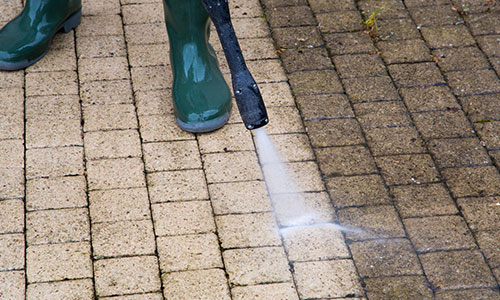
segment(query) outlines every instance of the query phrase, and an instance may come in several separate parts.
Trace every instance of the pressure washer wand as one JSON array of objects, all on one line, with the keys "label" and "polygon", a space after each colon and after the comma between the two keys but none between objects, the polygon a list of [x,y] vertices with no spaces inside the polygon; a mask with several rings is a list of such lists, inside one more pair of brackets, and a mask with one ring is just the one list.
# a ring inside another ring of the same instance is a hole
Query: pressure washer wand
[{"label": "pressure washer wand", "polygon": [[269,122],[266,109],[260,92],[254,79],[248,70],[244,60],[230,17],[229,6],[227,0],[202,0],[205,7],[216,29],[226,57],[231,73],[233,89],[240,114],[247,129],[252,130],[264,126]]}]

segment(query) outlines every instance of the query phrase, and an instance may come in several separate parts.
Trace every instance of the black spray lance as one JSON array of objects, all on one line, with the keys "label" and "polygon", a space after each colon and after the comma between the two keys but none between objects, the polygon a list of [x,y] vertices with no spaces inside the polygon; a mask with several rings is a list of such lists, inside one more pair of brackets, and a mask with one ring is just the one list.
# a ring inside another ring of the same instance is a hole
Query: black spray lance
[{"label": "black spray lance", "polygon": [[238,108],[243,121],[247,129],[252,130],[264,126],[269,122],[266,109],[260,92],[254,79],[248,70],[246,65],[230,18],[229,6],[227,0],[202,0],[205,7],[217,31],[221,43],[230,69],[233,88]]}]

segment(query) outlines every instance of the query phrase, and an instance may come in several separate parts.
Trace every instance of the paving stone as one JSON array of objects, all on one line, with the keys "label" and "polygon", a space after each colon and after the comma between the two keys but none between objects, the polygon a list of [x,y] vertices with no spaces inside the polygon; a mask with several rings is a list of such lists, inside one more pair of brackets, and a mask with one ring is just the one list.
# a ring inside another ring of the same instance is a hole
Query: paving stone
[{"label": "paving stone", "polygon": [[439,216],[438,217],[414,218],[404,220],[405,227],[411,240],[417,251],[422,252],[442,250],[459,249],[475,248],[475,244],[474,239],[468,229],[466,224],[460,216]]},{"label": "paving stone", "polygon": [[351,10],[355,10],[356,8],[354,1],[352,0],[345,1],[341,0],[314,0],[310,2],[309,3],[309,4],[314,12],[329,11],[338,11]]},{"label": "paving stone", "polygon": [[154,143],[146,144],[143,146],[146,165],[146,169],[148,172],[157,171],[178,170],[196,168],[201,168],[201,162],[196,141],[175,141],[177,142]]},{"label": "paving stone", "polygon": [[346,258],[350,256],[344,241],[341,231],[333,224],[317,224],[319,225],[290,227],[280,230],[283,236],[285,248],[287,249],[288,259],[291,261],[301,261]]},{"label": "paving stone", "polygon": [[500,34],[500,22],[496,17],[494,13],[484,13],[471,15],[466,16],[465,19],[473,35],[497,34]]},{"label": "paving stone", "polygon": [[394,276],[423,274],[416,255],[408,239],[391,239],[389,240],[378,240],[359,242],[354,242],[349,245],[360,276],[365,277]]},{"label": "paving stone", "polygon": [[392,299],[425,300],[429,300],[433,299],[433,294],[428,284],[423,276],[398,276],[396,277],[391,277],[369,278],[364,279],[366,286],[366,291],[369,298],[375,300]]},{"label": "paving stone", "polygon": [[428,63],[404,64],[392,65],[388,66],[389,71],[395,82],[398,87],[409,87],[426,85],[430,85],[443,84],[445,83],[441,74],[435,63]]},{"label": "paving stone", "polygon": [[102,298],[99,299],[112,300],[162,300],[163,298],[161,292],[156,292],[158,293],[152,293],[140,294],[124,296],[100,297]]},{"label": "paving stone", "polygon": [[[88,58],[111,57],[122,57],[126,56],[126,51],[124,37],[121,35],[113,35],[111,36],[93,36],[81,37],[77,39],[77,52],[78,58]],[[114,2],[109,1],[110,4]]]},{"label": "paving stone", "polygon": [[498,204],[499,197],[486,197],[484,198],[475,198],[459,199],[458,202],[459,207],[471,229],[475,231],[478,230],[494,230],[500,227],[499,217],[500,213],[500,207]]},{"label": "paving stone", "polygon": [[328,191],[336,207],[361,206],[366,205],[389,204],[390,199],[384,186],[383,179],[378,175],[375,174],[371,175],[354,176],[342,177],[333,177],[326,180]]},{"label": "paving stone", "polygon": [[224,251],[223,254],[226,270],[229,275],[229,283],[239,285],[245,285],[289,281],[291,277],[288,264],[285,253],[281,247],[264,247],[260,248],[237,249]]},{"label": "paving stone", "polygon": [[301,298],[324,298],[348,296],[358,295],[362,295],[362,289],[358,281],[355,268],[352,260],[342,259],[342,260],[307,262],[299,262],[294,264],[295,276],[298,293]]},{"label": "paving stone", "polygon": [[80,84],[80,96],[82,100],[83,106],[99,104],[125,104],[133,102],[132,90],[130,80],[115,80],[113,81],[102,81],[84,82]]},{"label": "paving stone", "polygon": [[180,272],[165,274],[162,277],[164,284],[169,287],[164,289],[164,296],[168,299],[184,299],[187,297],[194,300],[200,300],[208,297],[212,299],[228,300],[231,299],[226,277],[223,270],[219,269],[211,269],[207,270],[200,270],[196,271]]},{"label": "paving stone", "polygon": [[324,44],[323,40],[317,27],[315,26],[301,26],[299,27],[295,27],[273,28],[272,32],[273,38],[278,48],[306,48],[311,46],[318,47]]},{"label": "paving stone", "polygon": [[434,156],[435,161],[439,167],[454,167],[490,164],[490,160],[483,146],[481,146],[480,141],[475,138],[464,138],[460,139],[438,139],[430,141],[428,148]]},{"label": "paving stone", "polygon": [[500,35],[487,35],[483,36],[480,36],[476,37],[476,39],[481,49],[486,55],[491,56],[496,56],[494,57],[500,56],[500,43],[498,40],[500,37]]},{"label": "paving stone", "polygon": [[500,129],[499,122],[486,122],[484,123],[474,123],[474,127],[478,134],[481,140],[485,145],[488,149],[495,148],[500,148]]},{"label": "paving stone", "polygon": [[83,145],[80,119],[58,120],[30,120],[28,119],[26,123],[26,145],[27,149],[34,148],[58,147],[65,146],[81,146]]},{"label": "paving stone", "polygon": [[500,81],[497,76],[493,70],[473,70],[469,71],[463,71],[451,72],[446,74],[449,84],[455,94],[462,96],[472,94],[500,92]]},{"label": "paving stone", "polygon": [[13,115],[0,115],[0,139],[23,139],[24,131],[23,117],[21,114]]},{"label": "paving stone", "polygon": [[395,200],[396,207],[403,218],[410,217],[420,217],[438,215],[454,214],[458,213],[457,209],[449,193],[442,184],[430,184],[426,185],[394,186],[390,188]]},{"label": "paving stone", "polygon": [[324,176],[344,176],[364,174],[378,172],[375,163],[368,150],[365,146],[346,146],[348,147],[320,148],[316,149],[316,154],[319,161],[320,168]]},{"label": "paving stone", "polygon": [[378,25],[378,29],[374,32],[378,38],[382,40],[390,40],[394,41],[398,40],[421,39],[420,33],[417,29],[416,26],[410,18],[406,17],[407,18],[387,19],[381,19],[377,21]]},{"label": "paving stone", "polygon": [[160,262],[160,269],[165,273],[189,270],[194,270],[214,268],[223,268],[218,238],[213,232],[207,234],[186,235],[176,236],[160,237],[157,239],[158,247],[158,251]]},{"label": "paving stone", "polygon": [[130,220],[138,220],[150,218],[149,202],[146,188],[134,188],[130,189],[120,189],[100,191],[89,191],[89,203],[90,215],[92,223],[99,222],[110,222]]},{"label": "paving stone", "polygon": [[51,244],[37,245],[29,246],[26,250],[26,258],[27,262],[26,270],[28,283],[34,283],[42,281],[57,281],[67,279],[75,279],[92,277],[92,262],[90,258],[90,246],[89,242],[79,242],[77,243]]},{"label": "paving stone", "polygon": [[66,71],[72,71],[76,70],[77,59],[76,61],[74,48],[68,48],[62,47],[57,49],[52,48],[48,51],[46,55],[35,64],[30,66],[26,68],[26,73],[35,72],[43,72]]},{"label": "paving stone", "polygon": [[332,70],[319,70],[315,71],[304,71],[296,72],[288,75],[291,87],[295,95],[300,95],[320,93],[339,93],[343,92],[343,90],[339,80],[336,72]]},{"label": "paving stone", "polygon": [[331,68],[332,66],[327,50],[323,48],[307,48],[305,49],[285,49],[280,52],[280,56],[283,62],[285,69],[290,73],[303,70],[326,69]]},{"label": "paving stone", "polygon": [[167,32],[165,29],[165,23],[156,23],[154,24],[138,24],[128,25],[122,26],[125,32],[125,36],[128,45],[145,44],[157,44],[164,43],[168,42],[168,37]]},{"label": "paving stone", "polygon": [[119,131],[86,132],[84,136],[85,150],[86,159],[118,158],[127,157],[142,157],[139,133],[135,130],[121,130]]},{"label": "paving stone", "polygon": [[261,180],[263,177],[254,152],[231,152],[227,153],[207,154],[202,155],[206,176],[208,183],[241,181],[256,180]]},{"label": "paving stone", "polygon": [[243,19],[236,19],[232,20],[233,25],[235,29],[237,35],[239,39],[251,38],[268,37],[270,34],[268,24],[264,18],[247,18]]},{"label": "paving stone", "polygon": [[461,109],[456,99],[449,88],[445,86],[430,86],[428,87],[400,88],[400,92],[406,105],[411,112],[450,109]]},{"label": "paving stone", "polygon": [[400,63],[410,63],[421,62],[430,60],[430,54],[428,48],[422,40],[405,40],[401,41],[381,41],[376,44],[381,53],[383,59],[387,64]]},{"label": "paving stone", "polygon": [[285,73],[281,64],[280,60],[276,59],[269,60],[260,60],[248,61],[247,64],[249,70],[258,84],[262,83],[271,82],[283,81],[287,80]]},{"label": "paving stone", "polygon": [[271,213],[253,213],[251,214],[243,214],[219,216],[215,218],[222,249],[223,248],[259,247],[268,246],[277,246],[281,245],[281,240],[278,232],[278,228]]},{"label": "paving stone", "polygon": [[2,250],[2,255],[0,255],[0,269],[2,272],[4,271],[24,269],[25,267],[25,242],[23,234],[2,234],[0,237],[0,247]]},{"label": "paving stone", "polygon": [[489,94],[485,95],[478,95],[466,97],[460,97],[460,101],[465,110],[466,113],[470,120],[474,122],[481,122],[487,120],[497,120],[500,110],[496,104],[500,96],[499,94]]},{"label": "paving stone", "polygon": [[357,78],[350,79],[346,79],[342,80],[346,90],[346,92],[350,99],[354,103],[367,101],[388,100],[395,100],[399,99],[398,93],[390,77],[386,76],[381,77]]},{"label": "paving stone", "polygon": [[454,26],[425,27],[421,29],[422,35],[431,48],[453,47],[470,46],[475,44],[474,38],[470,35],[468,31],[466,26],[462,25],[456,25]]},{"label": "paving stone", "polygon": [[268,115],[270,120],[268,125],[266,125],[266,133],[271,134],[298,133],[304,132],[304,128],[302,122],[299,112],[295,107],[284,107],[271,107],[267,109]]},{"label": "paving stone", "polygon": [[499,232],[495,230],[491,231],[481,231],[476,233],[476,238],[478,243],[486,258],[487,263],[493,268],[498,268],[500,265],[500,243]]},{"label": "paving stone", "polygon": [[164,114],[160,115],[149,115],[140,117],[140,127],[141,135],[143,142],[157,142],[166,141],[187,140],[195,138],[194,134],[184,131],[178,127],[173,114]]},{"label": "paving stone", "polygon": [[[316,162],[296,162],[294,163],[287,163],[277,168],[275,164],[268,164],[263,166],[264,177],[266,178],[269,192],[271,194],[307,192],[314,192],[323,191],[324,187],[321,180],[321,176]],[[287,174],[289,176],[283,176],[283,174]]]},{"label": "paving stone", "polygon": [[[153,256],[142,256],[138,257],[128,257],[109,259],[99,260],[94,263],[95,281],[95,286],[97,297],[121,294],[143,293],[146,292],[159,291],[161,286],[160,279],[158,272],[158,265],[157,258]],[[134,273],[129,271],[134,269]]]},{"label": "paving stone", "polygon": [[442,170],[443,175],[447,181],[448,186],[455,197],[474,196],[486,196],[496,194],[498,192],[497,188],[500,183],[500,175],[496,169],[492,166],[483,166],[485,167],[469,168],[453,168]]},{"label": "paving stone", "polygon": [[316,16],[317,20],[321,26],[319,26],[320,31],[324,33],[350,32],[363,30],[361,23],[361,14],[357,11],[344,11],[340,13],[336,12],[324,13],[317,13]]},{"label": "paving stone", "polygon": [[85,121],[84,126],[84,132],[103,130],[138,129],[134,106],[130,104],[111,104],[109,105],[94,105],[85,107],[83,112]]},{"label": "paving stone", "polygon": [[314,147],[341,146],[360,144],[364,142],[360,127],[357,121],[353,119],[331,119],[329,120],[313,120],[305,122],[306,128],[310,138],[311,142]]},{"label": "paving stone", "polygon": [[232,13],[232,18],[258,17],[264,16],[263,15],[263,9],[259,1],[250,1],[231,3],[229,5],[230,9]]},{"label": "paving stone", "polygon": [[9,272],[0,272],[0,294],[7,299],[20,300],[25,299],[25,271],[11,271]]},{"label": "paving stone", "polygon": [[148,182],[151,200],[154,203],[173,201],[200,200],[208,199],[208,194],[204,174],[202,170],[185,170],[183,171],[178,171],[160,172],[148,174]]},{"label": "paving stone", "polygon": [[10,115],[15,114],[22,115],[24,110],[24,99],[23,95],[24,93],[22,89],[18,88],[2,88],[0,91],[0,96],[2,99],[0,106],[1,114]]},{"label": "paving stone", "polygon": [[[160,90],[144,91],[139,91],[135,93],[136,104],[137,108],[137,114],[140,116],[159,115],[164,116],[169,114],[173,114],[173,107],[171,91],[170,89],[158,89]],[[143,122],[146,123],[147,119],[141,118],[141,127]],[[171,129],[175,132],[178,131]],[[155,133],[158,134],[163,134],[161,133]]]},{"label": "paving stone", "polygon": [[42,96],[30,97],[26,99],[26,108],[25,117],[32,125],[33,123],[37,124],[38,120],[45,121],[56,119],[58,120],[71,119],[79,120],[81,117],[81,112],[80,108],[79,97],[74,95],[62,96],[55,95],[57,96]]},{"label": "paving stone", "polygon": [[494,285],[494,279],[483,258],[479,251],[468,250],[463,251],[441,252],[429,253],[420,255],[420,259],[424,268],[424,270],[431,284],[437,289],[447,289],[461,287],[489,287]]},{"label": "paving stone", "polygon": [[402,101],[389,101],[387,102],[373,102],[354,104],[354,108],[358,120],[363,127],[377,127],[398,126],[411,125],[411,120]]},{"label": "paving stone", "polygon": [[[273,135],[269,136],[270,140],[279,153],[280,158],[282,162],[292,162],[314,160],[314,153],[311,148],[309,139],[306,134],[282,134],[280,135]],[[259,147],[260,143],[256,143],[257,147],[257,152],[262,153]]]},{"label": "paving stone", "polygon": [[0,167],[0,179],[1,177],[0,186],[0,199],[6,199],[22,197],[24,196],[24,170],[21,168],[13,169],[9,167]]},{"label": "paving stone", "polygon": [[338,210],[338,214],[341,225],[354,229],[350,232],[345,232],[347,239],[357,240],[377,238],[404,237],[405,235],[403,228],[395,209],[391,206],[374,206],[376,207],[349,208]]},{"label": "paving stone", "polygon": [[24,88],[25,82],[24,77],[24,73],[21,69],[21,71],[11,72],[2,72],[0,76],[0,88],[4,89],[5,88]]},{"label": "paving stone", "polygon": [[208,187],[213,208],[216,215],[224,214],[237,213],[265,212],[271,210],[271,208],[265,184],[260,181],[245,181],[247,182],[223,183],[210,184]]},{"label": "paving stone", "polygon": [[[164,17],[161,3],[142,3],[144,4],[130,5],[122,7],[123,19],[124,24],[147,23],[155,23],[164,21]],[[148,16],[145,19],[144,16]]]},{"label": "paving stone", "polygon": [[28,285],[26,292],[27,299],[32,300],[48,298],[55,300],[89,300],[94,299],[94,291],[93,284],[91,279],[83,279],[79,280],[69,280],[56,282],[38,283],[33,283]]},{"label": "paving stone", "polygon": [[215,226],[212,214],[212,209],[209,201],[191,201],[187,202],[177,202],[154,204],[152,207],[153,218],[155,227],[155,232],[157,236],[171,235],[192,234],[206,233],[215,231]]},{"label": "paving stone", "polygon": [[[169,44],[165,43],[160,44],[140,45],[131,45],[128,47],[129,59],[131,67],[143,67],[159,65],[170,65],[169,52]],[[158,10],[163,14],[162,9]]]},{"label": "paving stone", "polygon": [[307,6],[290,6],[286,7],[279,7],[272,10],[269,10],[266,16],[269,23],[272,28],[277,27],[283,27],[305,25],[315,25],[315,21],[311,9]]},{"label": "paving stone", "polygon": [[414,127],[410,126],[406,127],[380,128],[374,128],[365,130],[366,139],[374,156],[383,155],[405,154],[412,153],[421,153],[425,152],[422,139],[419,137],[418,133]]},{"label": "paving stone", "polygon": [[295,100],[292,95],[290,87],[288,82],[277,82],[275,83],[263,83],[259,84],[259,88],[261,92],[262,96],[267,107],[278,106],[295,106]]},{"label": "paving stone", "polygon": [[98,1],[89,1],[89,3],[82,7],[82,14],[84,15],[88,15],[119,14],[120,12],[120,7],[119,3],[112,1],[106,1],[102,2]]},{"label": "paving stone", "polygon": [[[430,4],[433,6],[419,7],[411,7],[409,10],[410,13],[417,26],[432,26],[453,25],[462,22],[459,14],[448,5],[436,5]],[[409,7],[410,7],[408,3],[404,3]]]},{"label": "paving stone", "polygon": [[233,299],[237,300],[252,299],[273,300],[278,299],[297,300],[299,299],[293,283],[276,283],[274,284],[268,284],[245,286],[236,286],[231,289],[231,294],[233,295]]},{"label": "paving stone", "polygon": [[26,151],[26,155],[27,159],[26,164],[26,176],[28,180],[36,177],[50,177],[70,175],[83,175],[83,151],[82,147],[74,147],[47,148],[39,149],[30,149]]},{"label": "paving stone", "polygon": [[283,6],[296,5],[307,5],[308,2],[305,0],[263,0],[264,7],[269,8],[273,8]]},{"label": "paving stone", "polygon": [[368,76],[386,76],[387,72],[385,67],[381,59],[377,55],[359,54],[354,55],[346,55],[338,56],[334,57],[335,66],[340,75],[341,78],[348,78]]},{"label": "paving stone", "polygon": [[89,189],[94,190],[104,189],[123,188],[140,187],[145,186],[144,169],[142,160],[138,158],[121,158],[117,159],[110,159],[94,161],[87,161],[88,181]]},{"label": "paving stone", "polygon": [[336,221],[335,213],[328,196],[324,191],[319,193],[297,193],[272,195],[272,200],[274,209],[274,213],[280,226],[291,226],[310,225],[320,223],[330,223]]},{"label": "paving stone", "polygon": [[414,123],[424,139],[440,138],[467,137],[473,136],[473,131],[467,119],[461,110],[457,111],[453,109],[451,110],[420,113],[416,113],[412,115]]},{"label": "paving stone", "polygon": [[229,151],[237,151],[254,150],[254,145],[249,131],[242,126],[234,124],[229,124],[218,130],[210,133],[199,135],[198,140],[201,153],[226,152]]},{"label": "paving stone", "polygon": [[365,16],[367,17],[374,13],[376,9],[383,7],[376,16],[382,19],[403,18],[408,16],[402,1],[398,0],[361,0],[358,4],[359,9],[363,11]]},{"label": "paving stone", "polygon": [[138,67],[131,69],[132,80],[134,83],[134,91],[146,91],[158,89],[172,88],[173,76],[171,71],[168,66],[150,66],[148,67]]},{"label": "paving stone", "polygon": [[81,241],[86,240],[90,240],[90,231],[88,214],[88,210],[85,208],[77,208],[73,209],[64,209],[37,211],[26,213],[26,239],[28,245],[47,243],[57,243]]},{"label": "paving stone", "polygon": [[26,86],[25,90],[26,96],[35,96],[58,95],[78,95],[77,76],[75,71],[64,71],[62,72],[52,72],[30,73],[26,74]]},{"label": "paving stone", "polygon": [[478,69],[489,68],[489,64],[487,60],[484,55],[479,48],[475,47],[464,47],[460,48],[453,48],[434,50],[432,53],[433,57],[437,60],[439,67],[446,72],[467,69]]},{"label": "paving stone", "polygon": [[474,289],[470,290],[448,291],[438,291],[436,294],[436,299],[441,300],[464,300],[468,299],[489,300],[496,300],[500,299],[500,294],[498,291],[491,289]]},{"label": "paving stone", "polygon": [[84,16],[80,25],[76,29],[76,38],[91,36],[108,35],[123,35],[122,18],[118,15],[99,15],[97,16]]},{"label": "paving stone", "polygon": [[380,170],[388,185],[407,184],[417,184],[435,182],[439,180],[439,175],[430,156],[426,154],[418,154],[414,155],[404,155],[381,157],[374,158]]},{"label": "paving stone", "polygon": [[376,50],[371,39],[369,35],[363,32],[349,32],[345,33],[341,33],[325,34],[323,35],[326,42],[327,49],[328,49],[331,55],[339,55],[360,53],[364,53],[375,54]]}]

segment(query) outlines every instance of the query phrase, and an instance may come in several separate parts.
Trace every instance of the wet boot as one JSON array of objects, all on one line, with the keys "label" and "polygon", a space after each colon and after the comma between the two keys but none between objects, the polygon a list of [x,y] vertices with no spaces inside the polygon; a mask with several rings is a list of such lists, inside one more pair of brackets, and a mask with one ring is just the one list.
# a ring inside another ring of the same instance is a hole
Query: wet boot
[{"label": "wet boot", "polygon": [[223,126],[229,119],[232,107],[230,90],[219,68],[215,51],[209,43],[210,25],[209,17],[203,5],[201,0],[163,0],[166,24],[170,43],[170,57],[174,81],[173,87],[174,112],[177,123],[183,130],[191,132],[207,132],[215,130]]},{"label": "wet boot", "polygon": [[53,36],[60,31],[69,32],[80,24],[81,16],[81,0],[27,0],[23,11],[15,18],[3,27],[0,31],[0,70],[16,70],[25,68],[33,64],[39,60],[47,53]]}]

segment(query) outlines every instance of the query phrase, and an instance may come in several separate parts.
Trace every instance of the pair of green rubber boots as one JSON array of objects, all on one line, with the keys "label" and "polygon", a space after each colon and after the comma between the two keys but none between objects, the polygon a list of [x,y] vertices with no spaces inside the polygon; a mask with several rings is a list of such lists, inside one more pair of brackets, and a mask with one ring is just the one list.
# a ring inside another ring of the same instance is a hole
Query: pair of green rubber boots
[{"label": "pair of green rubber boots", "polygon": [[[208,42],[210,30],[209,18],[201,0],[163,0],[165,17],[170,44],[170,56],[172,69],[174,77],[173,89],[174,111],[178,125],[183,129],[190,132],[209,132],[221,127],[228,121],[231,111],[231,93],[220,71],[215,52]],[[59,31],[69,32],[80,24],[81,18],[81,0],[27,0],[22,12],[0,30],[0,70],[16,70],[25,68],[41,59],[48,51],[52,37]]]}]

